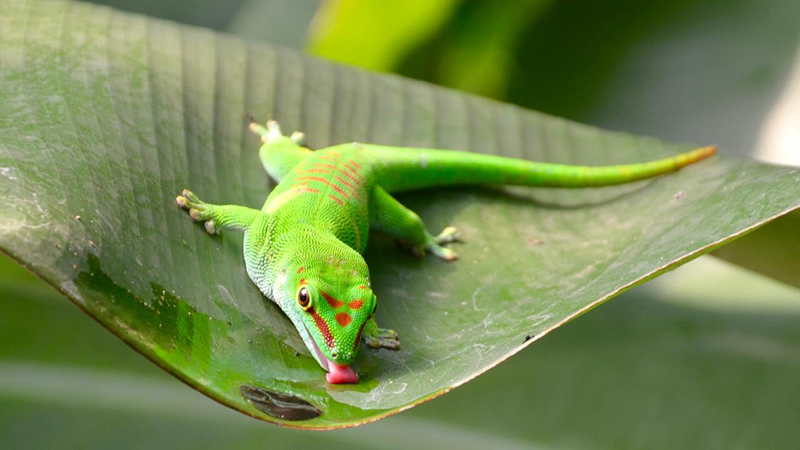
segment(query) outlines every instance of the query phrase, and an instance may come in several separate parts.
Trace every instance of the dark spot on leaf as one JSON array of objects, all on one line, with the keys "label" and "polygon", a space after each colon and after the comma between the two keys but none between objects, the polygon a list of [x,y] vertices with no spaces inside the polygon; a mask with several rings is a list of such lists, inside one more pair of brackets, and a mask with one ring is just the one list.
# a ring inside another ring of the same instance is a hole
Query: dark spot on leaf
[{"label": "dark spot on leaf", "polygon": [[285,394],[272,391],[252,385],[245,384],[240,386],[240,391],[243,397],[257,409],[271,416],[285,420],[294,421],[309,420],[320,416],[322,411],[310,403],[302,399]]},{"label": "dark spot on leaf", "polygon": [[523,343],[525,343],[532,339],[534,337],[530,335],[526,335],[523,341]]}]

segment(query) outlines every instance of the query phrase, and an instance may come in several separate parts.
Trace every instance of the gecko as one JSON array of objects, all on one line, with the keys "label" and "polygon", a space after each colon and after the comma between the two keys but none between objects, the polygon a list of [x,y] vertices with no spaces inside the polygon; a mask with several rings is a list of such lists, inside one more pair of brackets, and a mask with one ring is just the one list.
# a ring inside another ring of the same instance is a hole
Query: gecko
[{"label": "gecko", "polygon": [[270,193],[261,209],[206,203],[186,189],[175,199],[194,221],[202,222],[207,233],[214,235],[223,230],[238,229],[244,232],[243,252],[247,274],[264,295],[276,303],[295,326],[311,355],[326,372],[326,381],[332,384],[359,382],[352,367],[361,343],[373,349],[398,350],[401,344],[395,330],[380,328],[374,319],[378,300],[371,286],[368,268],[363,256],[370,230],[391,235],[419,257],[429,253],[447,261],[454,261],[458,254],[446,245],[460,238],[455,227],[447,227],[436,236],[428,232],[419,216],[396,200],[391,194],[432,187],[471,185],[511,185],[571,188],[609,186],[650,178],[671,172],[715,154],[716,146],[703,147],[668,158],[642,163],[611,166],[577,166],[537,162],[462,151],[386,146],[352,142],[315,150],[303,146],[304,135],[300,132],[284,135],[276,121],[268,121],[264,127],[250,118],[249,128],[262,139],[259,157],[266,171],[278,184]]}]

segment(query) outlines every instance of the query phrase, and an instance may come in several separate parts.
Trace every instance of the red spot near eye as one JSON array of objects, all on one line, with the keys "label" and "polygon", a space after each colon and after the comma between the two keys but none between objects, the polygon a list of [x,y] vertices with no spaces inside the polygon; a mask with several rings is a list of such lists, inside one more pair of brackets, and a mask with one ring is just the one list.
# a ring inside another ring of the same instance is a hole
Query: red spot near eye
[{"label": "red spot near eye", "polygon": [[365,285],[361,285],[359,286],[358,287],[358,288],[363,290],[367,288],[366,287]]},{"label": "red spot near eye", "polygon": [[298,274],[302,273],[305,269],[305,267],[300,267],[297,271]]},{"label": "red spot near eye", "polygon": [[311,312],[312,318],[313,318],[318,329],[322,335],[326,343],[329,348],[334,348],[334,341],[333,337],[330,332],[329,328],[326,322],[316,312],[312,310]]},{"label": "red spot near eye", "polygon": [[351,316],[348,313],[342,312],[335,314],[335,318],[341,327],[346,327],[352,320]]},{"label": "red spot near eye", "polygon": [[344,302],[343,302],[332,297],[326,293],[325,292],[321,292],[321,294],[332,308],[338,308],[344,305]]},{"label": "red spot near eye", "polygon": [[354,310],[360,309],[363,305],[363,304],[362,300],[356,300],[349,302],[347,306],[351,309],[356,309]]},{"label": "red spot near eye", "polygon": [[299,285],[303,285],[306,284],[306,280],[304,278],[299,281]]}]

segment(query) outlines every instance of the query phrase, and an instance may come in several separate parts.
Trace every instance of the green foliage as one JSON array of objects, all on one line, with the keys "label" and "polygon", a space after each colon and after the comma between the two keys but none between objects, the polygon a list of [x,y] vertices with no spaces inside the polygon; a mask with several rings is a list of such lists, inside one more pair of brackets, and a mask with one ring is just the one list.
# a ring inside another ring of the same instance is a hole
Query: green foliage
[{"label": "green foliage", "polygon": [[354,1],[342,0],[334,0],[323,3],[309,37],[308,48],[311,52],[336,61],[358,65],[372,70],[391,71],[405,55],[417,45],[422,44],[428,36],[447,21],[458,1],[454,0],[390,0],[380,1],[358,0]]},{"label": "green foliage", "polygon": [[[11,261],[0,257],[0,334],[9,338],[0,340],[0,448],[114,448],[118,450],[165,447],[190,450],[205,448],[246,449],[268,447],[314,448],[321,447],[374,448],[376,443],[388,450],[459,448],[465,450],[493,448],[582,448],[647,449],[793,448],[797,440],[794,426],[800,419],[797,382],[800,366],[796,362],[800,293],[740,270],[704,257],[622,296],[554,333],[476,380],[439,399],[369,426],[320,434],[266,426],[198,395],[134,352],[63,299],[61,295]],[[730,308],[730,301],[744,302],[750,298],[750,309]],[[714,290],[697,295],[698,279]],[[709,295],[721,298],[712,305],[703,304]]]},{"label": "green foliage", "polygon": [[[0,27],[1,122],[0,127],[0,248],[47,280],[123,340],[179,378],[218,401],[261,419],[303,427],[336,427],[362,423],[418,403],[468,381],[561,324],[614,295],[798,206],[800,187],[796,171],[723,156],[654,181],[603,190],[446,190],[417,193],[400,198],[434,229],[451,224],[461,228],[468,243],[458,248],[462,259],[456,264],[411,259],[384,239],[374,239],[366,256],[380,297],[379,320],[402,334],[402,352],[363,352],[357,364],[366,381],[356,386],[329,386],[286,318],[246,279],[239,236],[210,239],[174,206],[174,196],[185,186],[212,201],[258,206],[271,186],[257,161],[257,140],[246,132],[242,112],[278,119],[286,130],[303,129],[312,148],[350,140],[390,144],[447,147],[565,163],[600,164],[639,161],[676,153],[689,147],[592,128],[391,76],[372,75],[262,45],[248,44],[222,35],[80,4],[4,0]],[[242,396],[254,386],[262,390],[258,395]]]}]

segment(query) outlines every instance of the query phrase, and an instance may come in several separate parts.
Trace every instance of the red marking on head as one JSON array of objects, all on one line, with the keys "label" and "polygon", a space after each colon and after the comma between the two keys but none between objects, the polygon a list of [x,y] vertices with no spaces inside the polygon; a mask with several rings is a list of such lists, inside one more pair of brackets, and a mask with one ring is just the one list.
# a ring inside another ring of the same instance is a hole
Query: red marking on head
[{"label": "red marking on head", "polygon": [[336,162],[338,158],[335,158],[329,155],[321,155],[317,157],[325,160]]},{"label": "red marking on head", "polygon": [[366,324],[366,322],[364,322],[360,327],[357,333],[353,347],[354,352],[358,347],[359,346],[363,331],[364,328]]},{"label": "red marking on head", "polygon": [[304,265],[303,267],[300,267],[297,271],[298,274],[302,273],[305,269]]},{"label": "red marking on head", "polygon": [[354,310],[360,309],[363,305],[363,304],[362,300],[354,300],[350,302],[346,305],[351,309],[355,309]]},{"label": "red marking on head", "polygon": [[355,161],[351,159],[352,160],[348,160],[345,164],[351,164],[356,167],[354,168],[358,168],[362,167]]},{"label": "red marking on head", "polygon": [[320,169],[310,169],[306,170],[298,171],[298,173],[329,173],[329,171],[328,170]]},{"label": "red marking on head", "polygon": [[[307,283],[306,282],[306,281],[303,277],[299,282],[299,286],[301,286]],[[298,273],[300,273],[299,271]]]},{"label": "red marking on head", "polygon": [[340,312],[335,315],[335,318],[341,327],[346,327],[352,320],[352,318],[348,313],[344,312]]},{"label": "red marking on head", "polygon": [[344,302],[336,299],[324,292],[321,292],[321,294],[332,308],[338,308],[344,305]]},{"label": "red marking on head", "polygon": [[333,337],[330,332],[329,328],[327,324],[322,317],[317,314],[313,309],[310,313],[314,320],[317,327],[324,339],[326,344],[329,348],[334,348],[334,341]]},{"label": "red marking on head", "polygon": [[358,288],[364,290],[368,288],[364,285],[360,285],[359,287],[358,285]]},{"label": "red marking on head", "polygon": [[343,205],[343,201],[337,197],[336,197],[333,195],[329,194],[328,196],[335,201],[340,205]]}]

